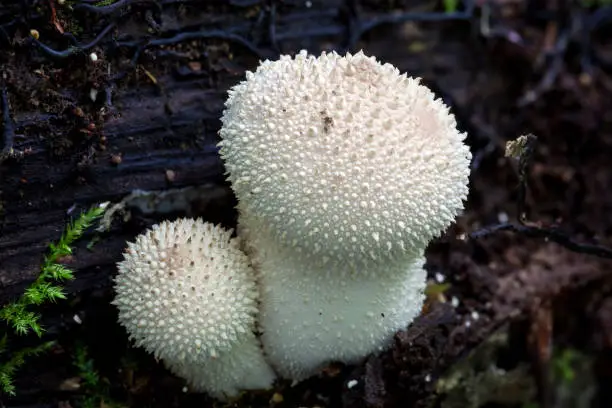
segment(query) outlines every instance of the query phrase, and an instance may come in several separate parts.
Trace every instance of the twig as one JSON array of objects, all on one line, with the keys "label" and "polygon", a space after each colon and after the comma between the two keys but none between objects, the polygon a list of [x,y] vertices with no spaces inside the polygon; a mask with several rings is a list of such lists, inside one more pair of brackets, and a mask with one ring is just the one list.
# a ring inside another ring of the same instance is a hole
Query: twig
[{"label": "twig", "polygon": [[208,39],[212,38],[221,39],[236,42],[244,46],[259,57],[264,58],[264,53],[253,43],[240,35],[220,30],[209,30],[207,31],[183,32],[169,38],[163,38],[146,41],[118,41],[116,45],[125,47],[138,48],[140,52],[145,48],[152,46],[162,46],[175,44],[181,42],[200,39]]},{"label": "twig", "polygon": [[598,256],[604,258],[612,259],[612,248],[600,245],[580,243],[569,236],[561,230],[556,227],[541,227],[531,223],[527,223],[525,212],[525,201],[527,186],[527,173],[535,148],[537,138],[533,133],[519,137],[517,140],[509,142],[506,149],[506,156],[518,159],[519,185],[519,192],[517,202],[518,215],[517,213],[518,224],[510,223],[502,223],[485,227],[467,234],[467,239],[476,239],[483,238],[501,231],[507,231],[517,233],[530,238],[544,238],[545,240],[554,242],[574,252]]},{"label": "twig", "polygon": [[532,238],[543,238],[549,241],[554,242],[574,252],[598,256],[604,258],[612,259],[612,249],[604,246],[580,243],[574,240],[560,230],[555,228],[544,228],[535,226],[509,223],[503,223],[495,225],[488,226],[468,234],[467,237],[470,239],[476,239],[483,238],[501,231],[507,231],[517,233]]},{"label": "twig", "polygon": [[35,38],[31,38],[33,42],[39,46],[44,52],[53,57],[60,58],[65,58],[75,54],[79,52],[83,52],[94,47],[115,27],[115,23],[110,23],[107,27],[103,29],[101,33],[89,43],[85,44],[78,44],[70,47],[64,50],[60,51],[55,50],[44,44]]},{"label": "twig", "polygon": [[59,33],[63,34],[64,30],[60,22],[57,17],[57,14],[54,1],[50,0],[49,2],[49,6],[51,11],[51,21]]},{"label": "twig", "polygon": [[508,142],[505,155],[512,158],[518,159],[518,163],[519,189],[517,201],[517,214],[518,220],[521,224],[525,224],[526,220],[526,215],[525,206],[527,187],[527,174],[535,149],[535,145],[537,141],[537,137],[531,133],[518,138],[517,140]]}]

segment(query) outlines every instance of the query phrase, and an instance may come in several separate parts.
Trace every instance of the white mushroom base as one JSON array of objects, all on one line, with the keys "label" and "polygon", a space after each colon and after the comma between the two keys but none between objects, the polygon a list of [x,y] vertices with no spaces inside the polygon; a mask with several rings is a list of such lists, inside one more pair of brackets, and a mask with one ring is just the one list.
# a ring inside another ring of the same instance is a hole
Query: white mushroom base
[{"label": "white mushroom base", "polygon": [[331,362],[356,363],[371,353],[381,351],[389,346],[395,333],[406,328],[421,311],[426,283],[426,273],[423,268],[424,260],[423,255],[402,264],[386,265],[382,271],[339,270],[335,267],[296,265],[290,256],[271,248],[265,248],[265,256],[259,257],[257,268],[260,274],[261,296],[260,326],[263,333],[261,338],[267,358],[281,376],[296,380],[307,378]]},{"label": "white mushroom base", "polygon": [[217,357],[208,359],[198,364],[164,360],[166,367],[176,375],[186,379],[193,391],[204,392],[219,400],[225,400],[238,396],[242,391],[249,390],[270,389],[275,379],[275,373],[265,360],[259,342],[253,333],[249,336],[245,335],[245,339],[230,350],[220,353]]}]

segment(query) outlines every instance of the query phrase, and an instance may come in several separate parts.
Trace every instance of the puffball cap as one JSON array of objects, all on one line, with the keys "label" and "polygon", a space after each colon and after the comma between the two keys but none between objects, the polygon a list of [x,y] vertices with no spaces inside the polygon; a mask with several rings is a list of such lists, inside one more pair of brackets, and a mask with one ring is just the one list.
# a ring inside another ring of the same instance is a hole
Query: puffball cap
[{"label": "puffball cap", "polygon": [[245,254],[240,250],[236,239],[231,238],[232,232],[200,220],[182,219],[172,222],[166,221],[156,225],[138,237],[134,243],[129,243],[122,262],[117,263],[119,272],[115,280],[116,297],[113,303],[119,308],[119,321],[127,330],[131,339],[158,358],[175,362],[197,363],[231,349],[254,331],[258,295],[253,271]]},{"label": "puffball cap", "polygon": [[471,154],[464,143],[465,135],[457,130],[455,119],[443,102],[417,79],[408,77],[390,64],[383,64],[361,53],[343,56],[327,52],[317,58],[302,52],[293,58],[284,55],[277,61],[264,61],[254,73],[247,73],[246,80],[230,90],[222,120],[220,151],[241,209],[253,217],[259,217],[268,225],[275,239],[317,258],[351,263],[393,259],[415,254],[450,224],[461,209],[468,192],[468,179]]}]

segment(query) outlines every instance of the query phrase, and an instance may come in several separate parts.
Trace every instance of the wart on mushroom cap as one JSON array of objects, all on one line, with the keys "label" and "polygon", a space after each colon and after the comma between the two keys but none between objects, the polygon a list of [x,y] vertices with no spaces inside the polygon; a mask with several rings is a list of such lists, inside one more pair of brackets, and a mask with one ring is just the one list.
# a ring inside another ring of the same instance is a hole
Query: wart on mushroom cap
[{"label": "wart on mushroom cap", "polygon": [[293,58],[284,55],[277,61],[264,61],[254,73],[247,73],[247,79],[230,90],[223,118],[221,153],[242,211],[263,219],[269,225],[272,236],[278,243],[291,246],[308,258],[317,257],[321,262],[348,263],[354,266],[414,256],[451,223],[462,207],[468,191],[467,185],[471,155],[463,141],[466,135],[457,130],[455,119],[446,106],[416,79],[408,77],[389,64],[382,64],[362,53],[342,57],[335,53],[323,54],[318,59],[303,52]]},{"label": "wart on mushroom cap", "polygon": [[[122,262],[117,263],[119,272],[115,280],[116,297],[113,303],[119,308],[119,322],[124,326],[135,343],[162,360],[176,373],[183,376],[199,390],[204,390],[219,398],[236,395],[239,390],[249,388],[268,388],[275,377],[265,360],[254,332],[257,313],[258,292],[256,287],[254,273],[245,254],[238,247],[237,240],[231,238],[231,232],[199,220],[184,219],[156,225],[138,237],[134,243],[129,243]],[[237,362],[235,356],[241,356],[244,360]]]}]

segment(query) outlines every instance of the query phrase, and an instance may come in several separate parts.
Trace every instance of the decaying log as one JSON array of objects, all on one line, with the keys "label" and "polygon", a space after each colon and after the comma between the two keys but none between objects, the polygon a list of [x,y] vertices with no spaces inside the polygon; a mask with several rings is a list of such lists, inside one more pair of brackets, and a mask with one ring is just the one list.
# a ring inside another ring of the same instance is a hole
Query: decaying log
[{"label": "decaying log", "polygon": [[[32,147],[32,152],[17,162],[5,162],[1,167],[3,220],[0,232],[0,302],[17,293],[38,273],[43,255],[50,241],[58,239],[70,216],[92,205],[106,201],[118,201],[135,190],[153,191],[190,186],[200,186],[201,194],[195,195],[184,213],[208,218],[212,221],[231,223],[233,202],[228,188],[223,179],[223,168],[215,147],[218,124],[225,92],[202,90],[194,80],[169,89],[162,95],[136,93],[116,100],[122,105],[121,115],[105,124],[104,133],[114,152],[98,154],[86,164],[79,165],[72,160],[50,160],[42,141]],[[117,227],[107,233],[103,233],[92,250],[80,250],[75,254],[73,268],[85,271],[85,279],[92,277],[86,271],[107,266],[118,260],[126,241],[131,235],[121,227]],[[87,283],[77,281],[75,288],[82,288],[107,280],[108,276],[99,276]],[[117,164],[111,158],[120,154],[121,162]],[[107,275],[107,270],[93,275]],[[16,125],[20,127],[20,118],[16,117]],[[168,106],[174,107],[171,113]]]},{"label": "decaying log", "polygon": [[[422,12],[374,13],[354,2],[329,2],[309,9],[275,4],[263,8],[261,2],[211,2],[206,8],[195,2],[161,2],[159,11],[152,2],[122,2],[102,7],[81,3],[72,8],[73,15],[53,5],[54,26],[33,9],[14,4],[1,6],[0,13],[9,22],[0,26],[0,45],[10,51],[0,56],[0,86],[8,95],[9,120],[4,125],[4,154],[0,160],[0,304],[19,293],[35,277],[48,244],[59,237],[70,216],[96,203],[120,200],[135,190],[152,191],[201,185],[210,190],[193,205],[199,208],[189,213],[232,225],[233,203],[215,147],[226,90],[257,65],[258,59],[274,58],[283,52],[293,53],[304,47],[315,53],[330,47],[339,51],[361,48],[360,37],[377,27],[413,21],[437,21],[470,19],[473,5],[458,13]],[[80,271],[79,278],[68,290],[78,290],[106,282],[113,268],[96,271],[117,262],[125,242],[137,232],[118,227],[101,236],[93,251],[78,250],[71,266]],[[393,51],[394,58],[401,60],[402,69],[416,74],[431,67],[408,53]],[[57,32],[57,24],[75,26],[94,21],[73,45]],[[373,44],[371,54],[387,48],[386,44]],[[96,62],[92,64],[90,52],[96,53]],[[29,28],[38,25],[36,37]]]}]

